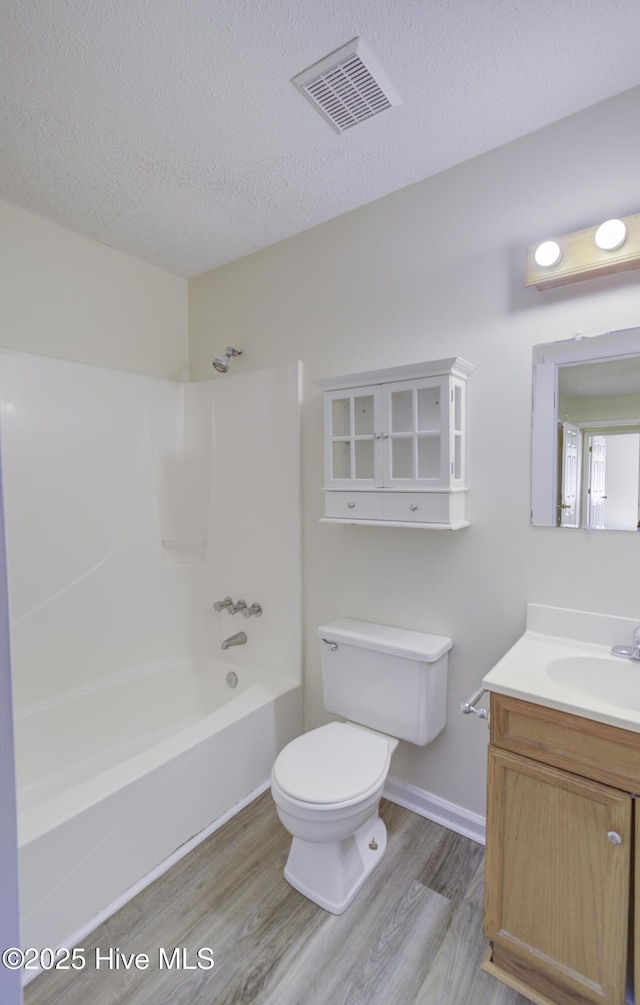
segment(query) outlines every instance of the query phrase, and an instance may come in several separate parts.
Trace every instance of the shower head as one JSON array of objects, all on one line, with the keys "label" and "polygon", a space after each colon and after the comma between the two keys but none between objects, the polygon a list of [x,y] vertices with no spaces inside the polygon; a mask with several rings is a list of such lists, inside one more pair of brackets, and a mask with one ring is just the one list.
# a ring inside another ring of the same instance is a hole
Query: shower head
[{"label": "shower head", "polygon": [[227,373],[229,369],[229,361],[232,357],[241,355],[242,351],[231,346],[227,346],[224,356],[218,357],[213,360],[212,365],[219,373]]}]

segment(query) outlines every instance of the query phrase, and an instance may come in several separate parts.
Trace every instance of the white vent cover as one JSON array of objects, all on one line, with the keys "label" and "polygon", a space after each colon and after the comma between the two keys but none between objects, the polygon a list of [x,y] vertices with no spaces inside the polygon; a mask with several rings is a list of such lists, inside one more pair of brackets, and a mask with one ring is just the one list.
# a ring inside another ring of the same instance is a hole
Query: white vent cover
[{"label": "white vent cover", "polygon": [[402,102],[387,77],[362,39],[355,38],[293,78],[292,83],[311,101],[337,132],[341,133],[393,106]]}]

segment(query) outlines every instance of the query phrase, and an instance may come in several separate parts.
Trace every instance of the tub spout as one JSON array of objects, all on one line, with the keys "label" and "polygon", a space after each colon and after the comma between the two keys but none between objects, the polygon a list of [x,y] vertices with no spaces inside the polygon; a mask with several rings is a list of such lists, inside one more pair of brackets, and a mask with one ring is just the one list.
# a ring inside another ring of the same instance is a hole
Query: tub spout
[{"label": "tub spout", "polygon": [[221,649],[225,650],[233,646],[242,645],[247,643],[247,636],[245,632],[241,631],[224,640],[221,645]]}]

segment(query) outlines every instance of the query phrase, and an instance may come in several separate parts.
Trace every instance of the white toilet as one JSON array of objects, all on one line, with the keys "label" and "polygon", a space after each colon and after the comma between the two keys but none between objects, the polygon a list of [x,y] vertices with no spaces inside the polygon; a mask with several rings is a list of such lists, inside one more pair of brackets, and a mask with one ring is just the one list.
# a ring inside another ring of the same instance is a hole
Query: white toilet
[{"label": "white toilet", "polygon": [[342,914],[386,851],[387,834],[378,809],[393,753],[401,739],[422,747],[432,741],[445,725],[448,652],[453,643],[449,638],[343,618],[318,629],[322,650],[324,701],[327,711],[346,717],[348,722],[333,722],[295,738],[279,753],[272,770],[271,787],[279,818],[293,839],[284,874],[290,884],[315,903],[334,914]]}]

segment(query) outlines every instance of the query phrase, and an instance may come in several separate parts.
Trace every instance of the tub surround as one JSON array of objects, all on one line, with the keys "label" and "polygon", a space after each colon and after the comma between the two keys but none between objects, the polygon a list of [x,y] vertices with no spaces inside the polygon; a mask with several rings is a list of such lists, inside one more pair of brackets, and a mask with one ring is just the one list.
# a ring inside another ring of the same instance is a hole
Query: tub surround
[{"label": "tub surround", "polygon": [[[1,351],[0,405],[17,754],[22,942],[33,946],[66,945],[197,834],[202,834],[266,783],[279,748],[301,731],[301,618],[294,598],[300,598],[299,367],[294,363],[191,385],[23,353]],[[245,621],[247,644],[224,653],[219,649],[229,624],[213,612],[213,601],[226,593],[261,598],[266,614]],[[232,691],[223,683],[229,669],[237,674],[240,684]],[[254,407],[269,415],[269,424],[252,422]],[[279,556],[277,579],[271,574],[274,548]],[[261,483],[259,506],[252,489]]]}]

